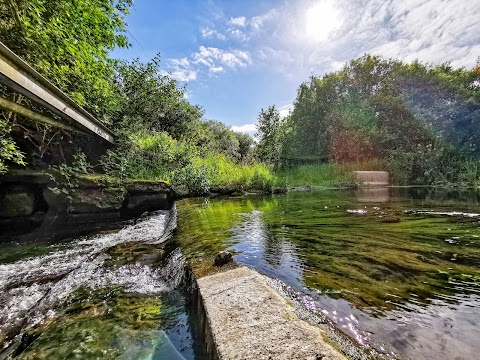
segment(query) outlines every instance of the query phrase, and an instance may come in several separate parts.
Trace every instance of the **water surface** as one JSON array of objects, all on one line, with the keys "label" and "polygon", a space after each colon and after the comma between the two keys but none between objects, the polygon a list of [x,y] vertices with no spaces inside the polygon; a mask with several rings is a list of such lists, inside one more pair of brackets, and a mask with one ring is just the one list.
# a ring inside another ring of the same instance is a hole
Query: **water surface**
[{"label": "water surface", "polygon": [[185,259],[178,247],[168,241],[176,224],[174,211],[160,211],[141,218],[120,230],[71,240],[53,244],[11,244],[0,249],[0,359],[143,359],[195,359],[186,301],[179,288],[184,272]]},{"label": "water surface", "polygon": [[209,272],[212,258],[217,251],[225,249],[235,252],[235,260],[252,267],[280,282],[284,292],[288,293],[312,313],[326,319],[366,349],[375,349],[386,358],[437,359],[474,359],[480,351],[480,210],[478,193],[445,192],[422,189],[375,189],[356,192],[339,192],[290,193],[280,196],[182,200],[179,204],[179,226],[177,238],[198,274]]}]

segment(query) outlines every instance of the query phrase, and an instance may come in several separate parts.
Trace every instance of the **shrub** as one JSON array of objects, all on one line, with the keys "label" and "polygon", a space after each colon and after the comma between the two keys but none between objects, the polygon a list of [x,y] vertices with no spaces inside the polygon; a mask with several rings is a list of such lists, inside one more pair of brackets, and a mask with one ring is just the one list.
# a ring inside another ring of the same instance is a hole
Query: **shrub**
[{"label": "shrub", "polygon": [[188,193],[194,195],[203,195],[208,193],[210,189],[210,182],[207,175],[207,171],[206,167],[202,166],[195,166],[194,164],[190,164],[185,167],[180,169],[179,169],[173,173],[172,181],[172,185],[175,190],[180,193]]}]

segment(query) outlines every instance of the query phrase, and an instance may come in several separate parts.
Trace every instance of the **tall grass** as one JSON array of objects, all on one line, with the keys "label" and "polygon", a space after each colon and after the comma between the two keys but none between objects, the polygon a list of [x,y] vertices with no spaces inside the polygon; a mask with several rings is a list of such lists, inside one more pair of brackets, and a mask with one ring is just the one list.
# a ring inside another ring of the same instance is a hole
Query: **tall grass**
[{"label": "tall grass", "polygon": [[194,166],[199,168],[202,167],[206,170],[206,175],[212,187],[215,188],[235,190],[246,190],[250,189],[270,191],[275,187],[281,186],[277,178],[273,173],[270,167],[262,163],[258,163],[246,164],[234,162],[223,154],[211,154],[204,157],[199,157],[194,160]]},{"label": "tall grass", "polygon": [[355,186],[358,185],[353,173],[353,171],[358,171],[362,170],[367,171],[383,170],[386,168],[381,160],[372,160],[367,162],[338,164],[333,163],[329,163],[310,165],[302,165],[279,170],[276,174],[280,180],[284,180],[289,186],[312,186],[335,187]]}]

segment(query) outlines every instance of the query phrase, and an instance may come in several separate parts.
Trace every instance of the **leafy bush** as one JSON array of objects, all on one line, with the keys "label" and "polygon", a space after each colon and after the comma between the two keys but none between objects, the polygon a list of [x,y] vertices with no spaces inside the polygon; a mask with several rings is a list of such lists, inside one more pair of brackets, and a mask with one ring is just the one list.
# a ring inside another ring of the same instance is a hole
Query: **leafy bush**
[{"label": "leafy bush", "polygon": [[164,132],[157,133],[141,133],[129,136],[122,142],[122,146],[113,151],[109,151],[102,157],[101,162],[104,172],[109,175],[121,178],[161,180],[166,181],[170,181],[174,172],[179,169],[182,169],[191,164],[197,151],[195,147],[185,142],[174,140],[171,136]]},{"label": "leafy bush", "polygon": [[5,173],[8,169],[8,162],[12,163],[25,166],[24,158],[24,154],[20,151],[13,140],[10,136],[7,125],[4,121],[0,119],[0,174]]},{"label": "leafy bush", "polygon": [[207,174],[207,170],[205,166],[198,167],[192,164],[186,165],[186,167],[179,169],[173,173],[172,181],[172,185],[175,190],[180,193],[188,193],[194,195],[203,195],[208,193],[211,185]]},{"label": "leafy bush", "polygon": [[251,189],[258,190],[271,191],[278,183],[277,179],[273,174],[270,167],[262,163],[255,163],[251,164],[239,163],[234,161],[222,154],[209,154],[202,158],[198,157],[195,161],[196,166],[204,166],[207,170],[208,177],[213,187],[235,190],[246,190]]}]

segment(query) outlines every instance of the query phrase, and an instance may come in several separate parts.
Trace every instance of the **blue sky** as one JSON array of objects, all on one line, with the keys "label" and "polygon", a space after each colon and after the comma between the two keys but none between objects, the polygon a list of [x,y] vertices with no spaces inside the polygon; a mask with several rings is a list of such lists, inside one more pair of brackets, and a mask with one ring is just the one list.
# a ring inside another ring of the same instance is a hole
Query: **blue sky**
[{"label": "blue sky", "polygon": [[174,78],[187,86],[189,101],[205,108],[205,118],[222,121],[235,129],[253,134],[256,118],[261,109],[274,104],[287,114],[294,100],[298,86],[312,74],[322,74],[338,69],[347,61],[367,53],[399,58],[409,61],[417,59],[434,64],[449,62],[456,67],[473,67],[480,55],[480,0],[239,0],[136,0],[134,8],[127,19],[131,48],[115,50],[114,57],[130,59],[136,56],[146,61],[160,52],[162,59],[162,71],[170,72]]}]

